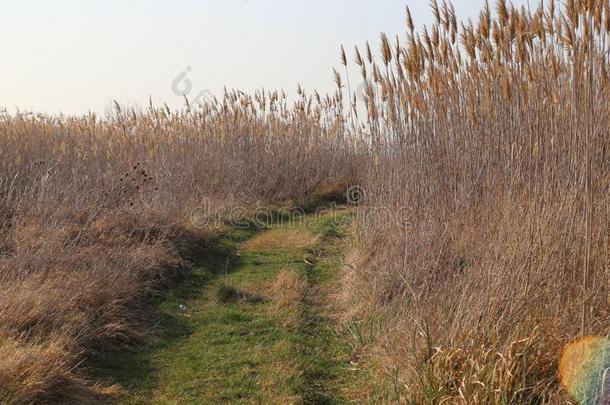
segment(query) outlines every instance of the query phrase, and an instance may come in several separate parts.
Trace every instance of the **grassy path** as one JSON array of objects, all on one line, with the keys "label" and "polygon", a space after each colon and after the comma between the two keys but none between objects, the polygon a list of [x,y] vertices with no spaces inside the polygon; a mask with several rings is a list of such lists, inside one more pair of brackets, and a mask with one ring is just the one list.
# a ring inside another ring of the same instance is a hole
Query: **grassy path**
[{"label": "grassy path", "polygon": [[133,348],[126,353],[104,359],[96,369],[97,374],[121,385],[127,392],[122,402],[130,404],[153,403],[163,404],[276,403],[336,404],[345,402],[341,395],[341,387],[346,378],[348,363],[342,345],[330,316],[328,294],[333,288],[342,260],[341,236],[351,217],[347,210],[331,216],[310,216],[296,224],[277,224],[261,231],[232,229],[212,242],[196,262],[196,268],[186,281],[172,291],[158,306],[163,318],[164,339],[153,347]]}]

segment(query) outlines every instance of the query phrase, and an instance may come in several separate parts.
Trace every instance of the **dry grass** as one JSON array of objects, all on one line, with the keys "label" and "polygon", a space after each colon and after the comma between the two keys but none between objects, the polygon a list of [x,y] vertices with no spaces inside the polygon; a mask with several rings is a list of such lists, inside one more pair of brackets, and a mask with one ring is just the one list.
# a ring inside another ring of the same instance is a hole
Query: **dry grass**
[{"label": "dry grass", "polygon": [[305,305],[305,298],[309,289],[309,285],[304,275],[294,270],[286,269],[279,272],[276,278],[270,288],[269,294],[272,300],[275,313],[284,315],[281,321],[287,327],[297,327],[303,320],[303,312]]},{"label": "dry grass", "polygon": [[608,334],[610,196],[608,178],[610,162],[608,54],[610,10],[607,1],[546,2],[531,10],[518,9],[499,0],[494,13],[486,7],[477,23],[459,25],[452,7],[432,1],[436,22],[418,34],[409,19],[406,43],[382,36],[380,60],[356,59],[366,82],[366,115],[373,152],[366,183],[367,209],[385,207],[385,215],[360,215],[360,254],[345,276],[346,301],[363,317],[389,313],[383,334],[369,348],[383,358],[387,378],[396,377],[404,398],[420,403],[555,403],[560,394],[556,368],[562,346],[579,334]]},{"label": "dry grass", "polygon": [[[117,108],[112,116],[54,117],[29,113],[0,114],[0,334],[3,338],[0,372],[0,400],[15,403],[40,402],[52,397],[73,402],[100,392],[78,366],[91,354],[107,346],[147,340],[143,305],[152,290],[178,275],[188,265],[180,258],[187,244],[202,236],[188,224],[189,212],[211,201],[224,207],[281,200],[301,201],[346,185],[360,184],[366,190],[366,203],[358,209],[358,256],[345,274],[342,293],[349,318],[383,318],[382,332],[368,344],[366,357],[400,388],[401,401],[458,403],[556,403],[563,399],[556,372],[560,349],[578,335],[607,334],[610,290],[610,135],[610,71],[608,67],[610,8],[606,0],[547,2],[533,9],[518,9],[500,0],[493,11],[486,6],[477,23],[459,24],[452,6],[432,2],[436,23],[418,34],[408,13],[406,42],[382,36],[380,57],[357,49],[356,62],[366,83],[364,107],[358,107],[349,79],[334,71],[338,89],[333,95],[307,95],[301,90],[293,106],[279,92],[228,92],[218,101],[180,111],[150,105],[143,113]],[[252,248],[313,243],[310,235],[269,232]],[[277,281],[289,297],[294,280]],[[364,215],[370,208],[383,208],[383,215]],[[347,70],[348,56],[343,49],[341,62]]]}]

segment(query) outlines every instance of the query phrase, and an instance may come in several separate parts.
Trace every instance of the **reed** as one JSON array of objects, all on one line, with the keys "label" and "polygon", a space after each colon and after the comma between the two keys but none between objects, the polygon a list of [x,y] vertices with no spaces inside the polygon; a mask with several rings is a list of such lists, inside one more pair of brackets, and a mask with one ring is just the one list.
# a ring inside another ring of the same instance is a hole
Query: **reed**
[{"label": "reed", "polygon": [[[365,180],[369,212],[360,218],[360,254],[345,275],[345,302],[356,302],[359,316],[388,317],[385,332],[371,348],[390,379],[398,375],[403,397],[416,403],[556,403],[561,395],[556,376],[556,364],[562,345],[580,334],[608,334],[608,259],[610,140],[608,123],[608,1],[593,1],[542,2],[533,9],[519,8],[502,0],[495,2],[495,15],[486,4],[477,22],[457,23],[452,6],[432,0],[431,7],[435,22],[416,33],[411,12],[407,9],[405,42],[395,46],[382,34],[380,65],[356,56],[356,61],[368,86],[364,106],[368,114],[367,136],[373,153]],[[516,361],[509,361],[517,344],[526,344]],[[474,377],[474,366],[491,374]],[[385,215],[369,215],[371,210],[383,207]]]}]

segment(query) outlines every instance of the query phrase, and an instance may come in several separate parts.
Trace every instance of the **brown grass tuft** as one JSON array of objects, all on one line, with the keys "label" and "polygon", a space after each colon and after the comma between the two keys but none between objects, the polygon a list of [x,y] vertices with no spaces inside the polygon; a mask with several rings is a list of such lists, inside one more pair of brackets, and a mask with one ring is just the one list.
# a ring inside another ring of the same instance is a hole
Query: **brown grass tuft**
[{"label": "brown grass tuft", "polygon": [[302,313],[304,305],[305,295],[308,289],[308,283],[304,276],[291,269],[287,269],[280,271],[270,288],[270,294],[273,304],[276,309],[275,313],[280,313],[284,315],[282,321],[285,326],[294,327],[298,325],[302,320]]}]

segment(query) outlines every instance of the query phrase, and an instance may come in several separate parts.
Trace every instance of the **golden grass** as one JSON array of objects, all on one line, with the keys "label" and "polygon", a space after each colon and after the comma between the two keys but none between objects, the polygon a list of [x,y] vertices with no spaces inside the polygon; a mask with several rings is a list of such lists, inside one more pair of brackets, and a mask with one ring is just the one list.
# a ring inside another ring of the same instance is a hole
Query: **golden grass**
[{"label": "golden grass", "polygon": [[296,327],[302,320],[302,314],[305,303],[305,296],[308,292],[309,286],[307,281],[303,275],[292,269],[286,269],[279,272],[276,278],[269,289],[269,294],[272,300],[274,311],[276,313],[285,315],[282,320],[284,326],[291,327]]}]

